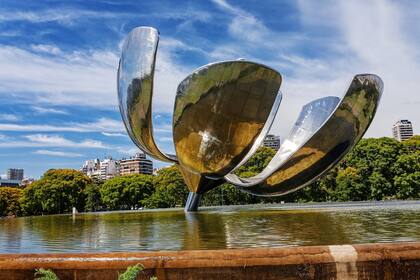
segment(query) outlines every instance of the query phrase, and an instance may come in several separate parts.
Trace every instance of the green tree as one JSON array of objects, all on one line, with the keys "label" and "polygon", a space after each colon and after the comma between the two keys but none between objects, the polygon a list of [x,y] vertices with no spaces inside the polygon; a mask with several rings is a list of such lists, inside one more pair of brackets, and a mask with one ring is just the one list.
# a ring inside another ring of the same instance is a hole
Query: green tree
[{"label": "green tree", "polygon": [[391,169],[394,175],[410,174],[413,173],[420,171],[420,150],[413,152],[409,152],[398,157],[398,159],[392,164]]},{"label": "green tree", "polygon": [[150,196],[153,192],[153,177],[150,175],[134,174],[132,175],[120,176],[108,180],[101,186],[99,190],[102,202],[106,207],[113,210],[124,209],[129,209],[143,205],[142,201]]},{"label": "green tree", "polygon": [[172,165],[159,171],[157,175],[154,179],[154,185],[155,189],[153,194],[143,200],[145,207],[150,208],[163,208],[180,206],[184,206],[186,202],[188,195],[188,189],[184,182],[181,174],[176,165]]},{"label": "green tree", "polygon": [[419,199],[420,197],[420,173],[418,170],[417,172],[410,174],[405,174],[398,176],[395,177],[395,181],[394,182],[395,186],[397,189],[397,198],[400,199]]},{"label": "green tree", "polygon": [[396,197],[400,199],[416,199],[420,198],[420,150],[409,149],[408,153],[400,156],[393,166],[392,169],[395,175],[394,179],[394,183],[396,191]]},{"label": "green tree", "polygon": [[22,195],[22,190],[17,188],[7,187],[0,187],[0,216],[7,216],[12,215],[16,216],[20,214],[21,210],[19,201]]},{"label": "green tree", "polygon": [[410,151],[420,151],[420,135],[416,135],[410,138],[405,141],[402,142],[403,145]]},{"label": "green tree", "polygon": [[[399,159],[404,157],[409,151],[405,144],[390,138],[385,137],[381,138],[376,138],[362,139],[358,144],[344,159],[338,166],[339,173],[336,178],[336,187],[332,188],[332,198],[342,200],[366,200],[371,199],[378,200],[395,198],[397,193],[397,188],[394,182],[397,174],[402,173],[397,169],[407,169],[410,164],[404,167]],[[352,168],[357,177],[353,178],[343,175],[347,168]],[[346,185],[350,188],[348,191],[344,190]],[[349,196],[343,196],[347,191]],[[399,163],[398,167],[394,163]]]},{"label": "green tree", "polygon": [[79,211],[84,211],[85,201],[85,196],[84,189],[92,183],[91,179],[79,171],[70,169],[51,169],[44,174],[41,179],[31,184],[24,189],[21,201],[21,205],[23,212],[28,215],[53,214],[71,212],[72,207],[76,207]]},{"label": "green tree", "polygon": [[332,194],[334,199],[340,201],[356,201],[367,200],[369,196],[369,187],[365,183],[361,174],[358,173],[357,169],[351,167],[347,167],[347,168],[339,170],[337,175],[336,182],[337,186],[333,194]]},{"label": "green tree", "polygon": [[375,171],[369,176],[368,180],[370,189],[370,194],[368,198],[370,199],[377,200],[381,200],[387,198],[392,198],[395,192],[392,182],[388,181],[382,174],[376,171]]},{"label": "green tree", "polygon": [[[206,193],[202,200],[202,205],[221,205],[287,201],[293,202],[322,201],[339,200],[337,201],[378,200],[394,198],[403,199],[420,199],[420,136],[415,136],[405,142],[399,142],[390,138],[362,139],[354,149],[334,168],[325,174],[319,179],[308,186],[296,192],[284,196],[268,198],[257,197],[243,192],[231,185],[226,183]],[[158,208],[184,206],[188,195],[188,190],[176,165],[161,170],[157,176],[141,175],[133,175],[114,178],[105,182],[94,182],[76,170],[50,170],[37,182],[26,187],[23,191],[21,202],[21,208],[24,214],[48,214],[69,212],[74,205],[80,210],[86,209],[92,211],[98,210],[103,206],[113,209],[126,209],[138,206],[144,206],[150,208]],[[273,149],[262,146],[246,164],[234,172],[240,177],[250,177],[256,175],[264,169],[275,154]],[[5,202],[0,199],[0,209],[5,209]]]},{"label": "green tree", "polygon": [[87,185],[84,191],[85,195],[85,210],[88,211],[94,211],[98,210],[103,206],[102,203],[100,191],[100,188],[102,184],[100,185],[99,185],[95,183]]},{"label": "green tree", "polygon": [[340,164],[339,167],[343,169],[347,167],[352,167],[357,169],[360,175],[367,179],[373,172],[379,172],[388,182],[392,182],[394,176],[390,168],[393,164],[403,152],[403,145],[399,142],[391,138],[384,137],[382,138],[374,138],[362,139],[356,146],[344,159]]}]

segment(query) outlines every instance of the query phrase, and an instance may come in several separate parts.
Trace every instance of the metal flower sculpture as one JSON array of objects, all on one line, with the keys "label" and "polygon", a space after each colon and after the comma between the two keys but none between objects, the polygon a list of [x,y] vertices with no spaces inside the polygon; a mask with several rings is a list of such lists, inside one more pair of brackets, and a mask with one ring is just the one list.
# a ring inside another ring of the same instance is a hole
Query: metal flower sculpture
[{"label": "metal flower sculpture", "polygon": [[173,133],[176,155],[167,154],[159,149],[153,137],[152,118],[152,101],[155,63],[159,37],[158,31],[150,27],[138,27],[131,31],[124,43],[118,71],[118,92],[120,111],[128,133],[134,143],[147,154],[156,159],[177,164],[190,191],[185,211],[196,211],[202,194],[226,181],[244,191],[259,196],[272,196],[283,195],[297,190],[311,183],[339,162],[361,138],[369,126],[375,114],[383,89],[383,83],[378,76],[370,74],[359,74],[354,77],[344,97],[325,97],[311,102],[303,107],[299,117],[289,135],[268,165],[260,174],[249,178],[240,178],[232,172],[245,163],[257,151],[273,122],[282,98],[282,94],[279,89],[283,78],[277,71],[259,63],[242,60],[216,62],[201,67],[188,76],[179,84],[176,95],[173,117]]}]

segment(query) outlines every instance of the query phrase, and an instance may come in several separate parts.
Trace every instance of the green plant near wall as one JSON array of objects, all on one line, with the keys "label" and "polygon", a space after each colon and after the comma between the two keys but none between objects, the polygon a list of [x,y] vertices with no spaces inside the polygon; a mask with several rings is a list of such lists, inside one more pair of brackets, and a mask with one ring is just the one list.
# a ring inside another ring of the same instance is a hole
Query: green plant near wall
[{"label": "green plant near wall", "polygon": [[[124,273],[123,273],[118,276],[118,280],[136,280],[138,275],[144,268],[141,264],[137,264],[133,266],[129,266]],[[35,274],[36,280],[60,280],[57,276],[53,271],[40,268],[36,270]],[[153,276],[149,279],[152,280],[158,280],[158,278],[154,276]]]},{"label": "green plant near wall", "polygon": [[128,267],[124,273],[119,275],[118,280],[136,280],[137,278],[138,273],[144,269],[143,265],[137,264],[136,265]]},{"label": "green plant near wall", "polygon": [[35,273],[36,280],[59,280],[59,279],[55,273],[50,270],[48,270],[40,268],[41,269],[37,269]]}]

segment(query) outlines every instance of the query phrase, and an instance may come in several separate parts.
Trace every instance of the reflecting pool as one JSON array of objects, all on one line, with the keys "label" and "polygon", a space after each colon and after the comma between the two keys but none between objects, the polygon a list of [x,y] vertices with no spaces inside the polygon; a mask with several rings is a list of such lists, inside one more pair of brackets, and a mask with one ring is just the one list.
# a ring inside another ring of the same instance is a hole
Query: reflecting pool
[{"label": "reflecting pool", "polygon": [[74,215],[61,215],[0,219],[0,253],[76,252],[93,252],[159,250],[212,249],[307,245],[328,245],[382,242],[420,241],[420,201],[407,201],[403,202],[392,201],[386,202],[315,204],[282,204],[243,206],[202,207],[198,213],[184,213],[182,209],[89,213]]}]

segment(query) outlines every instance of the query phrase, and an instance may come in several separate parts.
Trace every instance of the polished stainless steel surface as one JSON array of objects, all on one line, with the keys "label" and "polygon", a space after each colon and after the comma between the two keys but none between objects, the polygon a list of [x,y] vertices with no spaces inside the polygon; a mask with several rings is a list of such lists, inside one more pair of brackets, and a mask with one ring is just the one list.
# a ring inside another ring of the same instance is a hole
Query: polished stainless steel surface
[{"label": "polished stainless steel surface", "polygon": [[192,192],[190,192],[187,199],[185,207],[185,210],[188,212],[194,211],[198,208],[200,200],[202,196],[202,193]]},{"label": "polished stainless steel surface", "polygon": [[331,97],[314,101],[304,107],[301,114],[290,135],[284,142],[275,156],[263,172],[255,177],[247,178],[240,178],[233,174],[226,176],[227,181],[232,183],[243,190],[258,195],[269,196],[286,194],[303,187],[312,182],[335,165],[360,140],[372,121],[379,103],[383,88],[383,83],[377,75],[363,74],[355,76],[347,92],[335,110],[331,110],[338,101]]},{"label": "polished stainless steel surface", "polygon": [[225,61],[204,66],[195,71],[180,83],[176,96],[173,123],[174,140],[177,157],[183,168],[193,173],[214,178],[222,177],[235,168],[253,147],[254,142],[265,128],[265,133],[269,131],[265,125],[268,118],[273,119],[272,109],[274,103],[278,108],[281,98],[279,91],[281,77],[279,73],[263,65],[245,61]]},{"label": "polished stainless steel surface", "polygon": [[281,75],[276,71],[264,65],[242,59],[208,64],[194,71],[179,84],[175,101],[173,120],[173,130],[176,155],[168,155],[160,151],[153,138],[151,107],[152,102],[154,69],[159,35],[156,29],[148,27],[140,27],[134,29],[128,36],[124,44],[118,72],[118,93],[121,113],[129,135],[136,145],[145,152],[156,159],[177,163],[187,185],[191,192],[186,211],[193,211],[197,209],[201,195],[207,191],[227,181],[244,191],[257,195],[268,196],[283,195],[308,185],[331,168],[357,144],[369,126],[375,114],[383,89],[383,83],[378,76],[370,74],[355,75],[348,90],[342,99],[330,96],[313,101],[303,107],[299,117],[288,137],[263,172],[251,178],[240,178],[232,172],[243,165],[258,149],[273,123],[283,96],[279,89],[282,81]]},{"label": "polished stainless steel surface", "polygon": [[135,144],[142,150],[149,155],[155,158],[163,161],[176,162],[176,157],[172,155],[168,155],[160,151],[155,142],[153,136],[152,117],[152,105],[153,85],[155,62],[159,38],[159,34],[156,29],[149,27],[139,27],[132,30],[125,40],[119,65],[118,72],[118,89],[119,107],[125,126],[130,137]]},{"label": "polished stainless steel surface", "polygon": [[303,106],[298,118],[288,136],[283,142],[280,148],[264,170],[255,176],[246,178],[241,178],[232,173],[225,176],[226,180],[231,183],[240,185],[242,187],[252,186],[261,183],[271,175],[283,164],[315,133],[328,118],[337,106],[340,100],[340,98],[333,96],[322,98],[313,101]]},{"label": "polished stainless steel surface", "polygon": [[249,151],[237,165],[234,169],[230,171],[230,173],[234,172],[237,169],[246,163],[257,151],[263,143],[264,140],[271,128],[277,114],[283,95],[280,89],[273,105],[270,113],[266,122],[259,135],[255,140],[253,145]]}]

